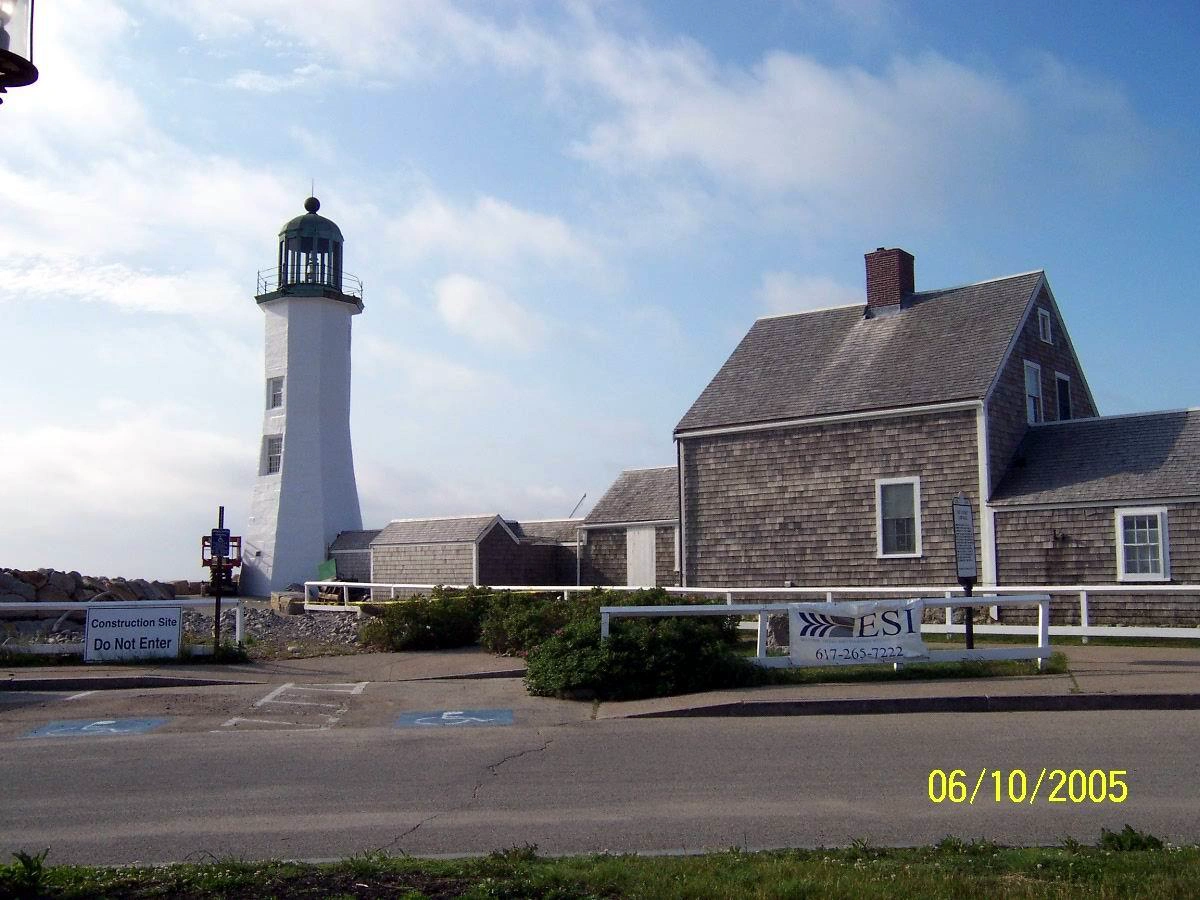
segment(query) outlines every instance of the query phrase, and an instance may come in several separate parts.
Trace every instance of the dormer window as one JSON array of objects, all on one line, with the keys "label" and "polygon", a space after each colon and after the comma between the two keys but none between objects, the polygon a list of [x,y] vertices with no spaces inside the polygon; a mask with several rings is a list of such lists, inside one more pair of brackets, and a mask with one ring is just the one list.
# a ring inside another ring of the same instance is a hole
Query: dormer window
[{"label": "dormer window", "polygon": [[1052,319],[1050,312],[1047,309],[1037,308],[1039,337],[1042,342],[1053,344]]}]

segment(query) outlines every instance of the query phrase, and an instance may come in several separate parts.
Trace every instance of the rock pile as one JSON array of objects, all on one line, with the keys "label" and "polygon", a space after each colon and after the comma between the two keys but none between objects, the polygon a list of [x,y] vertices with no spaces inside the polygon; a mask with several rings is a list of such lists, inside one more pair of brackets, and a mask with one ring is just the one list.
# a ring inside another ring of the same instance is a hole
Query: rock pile
[{"label": "rock pile", "polygon": [[26,570],[0,568],[0,602],[82,602],[98,598],[102,600],[127,601],[143,600],[162,601],[172,600],[178,595],[200,593],[202,585],[198,582],[177,581],[171,583],[141,579],[113,578],[81,575],[78,571],[64,572],[51,569]]}]

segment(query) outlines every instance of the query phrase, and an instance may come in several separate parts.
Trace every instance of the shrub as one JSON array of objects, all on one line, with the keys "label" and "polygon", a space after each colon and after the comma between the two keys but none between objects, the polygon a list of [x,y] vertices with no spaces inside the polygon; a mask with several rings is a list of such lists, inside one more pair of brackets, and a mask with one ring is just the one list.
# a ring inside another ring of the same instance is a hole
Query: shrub
[{"label": "shrub", "polygon": [[501,592],[492,596],[483,618],[480,643],[485,649],[500,655],[523,656],[564,626],[570,620],[572,600],[564,602],[560,595],[545,593],[533,594]]},{"label": "shrub", "polygon": [[366,644],[396,651],[411,650],[447,649],[471,645],[479,642],[482,617],[491,593],[489,589],[476,587],[452,590],[437,586],[428,599],[420,598],[391,604],[383,608],[381,616],[360,626],[360,638]]},{"label": "shrub", "polygon": [[733,648],[737,638],[736,620],[730,617],[702,618],[670,617],[613,621],[608,641],[600,641],[599,605],[662,605],[667,596],[659,590],[620,596],[590,594],[560,631],[529,651],[526,684],[531,694],[612,700],[662,696],[761,683],[763,674],[747,660],[735,654]]}]

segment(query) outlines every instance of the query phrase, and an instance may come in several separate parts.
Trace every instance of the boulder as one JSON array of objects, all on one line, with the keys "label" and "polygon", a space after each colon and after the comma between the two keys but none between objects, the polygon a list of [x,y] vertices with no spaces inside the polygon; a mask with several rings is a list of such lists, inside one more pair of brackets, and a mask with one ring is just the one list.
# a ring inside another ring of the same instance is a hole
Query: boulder
[{"label": "boulder", "polygon": [[36,600],[36,589],[25,581],[4,572],[0,572],[0,596],[14,596],[23,602],[32,602]]},{"label": "boulder", "polygon": [[64,572],[52,571],[48,575],[48,581],[49,585],[68,596],[73,592],[76,586],[75,582],[71,575]]},{"label": "boulder", "polygon": [[70,602],[72,598],[70,593],[51,582],[37,590],[37,600],[40,602]]},{"label": "boulder", "polygon": [[304,594],[285,590],[284,592],[272,592],[270,596],[270,608],[279,614],[287,616],[304,614]]},{"label": "boulder", "polygon": [[108,589],[110,598],[114,600],[127,601],[135,601],[140,599],[137,593],[131,585],[120,582],[113,582]]},{"label": "boulder", "polygon": [[789,616],[785,614],[776,614],[768,616],[767,633],[767,649],[786,649],[789,644]]},{"label": "boulder", "polygon": [[136,593],[138,599],[157,599],[149,583],[143,579],[133,579],[128,582],[128,586]]},{"label": "boulder", "polygon": [[85,602],[90,600],[99,594],[100,592],[89,589],[85,587],[80,587],[73,592],[72,599],[78,602]]},{"label": "boulder", "polygon": [[74,587],[72,593],[84,586],[83,583],[84,580],[82,575],[77,571],[72,571],[67,573],[71,578],[74,584]]},{"label": "boulder", "polygon": [[173,600],[175,597],[175,590],[174,585],[155,580],[151,582],[151,587],[157,594],[159,600]]},{"label": "boulder", "polygon": [[25,582],[36,590],[46,585],[49,581],[49,577],[45,572],[33,570],[27,571],[14,571],[14,576]]}]

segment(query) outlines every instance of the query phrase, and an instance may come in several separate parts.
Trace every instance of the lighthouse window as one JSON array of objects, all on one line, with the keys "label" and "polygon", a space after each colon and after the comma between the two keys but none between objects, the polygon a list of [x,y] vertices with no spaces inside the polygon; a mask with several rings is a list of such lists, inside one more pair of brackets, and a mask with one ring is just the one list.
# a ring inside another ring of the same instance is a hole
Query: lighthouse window
[{"label": "lighthouse window", "polygon": [[267,379],[267,409],[274,409],[283,407],[283,388],[284,378],[280,376]]},{"label": "lighthouse window", "polygon": [[263,456],[261,470],[262,475],[278,474],[281,470],[283,435],[264,435]]}]

